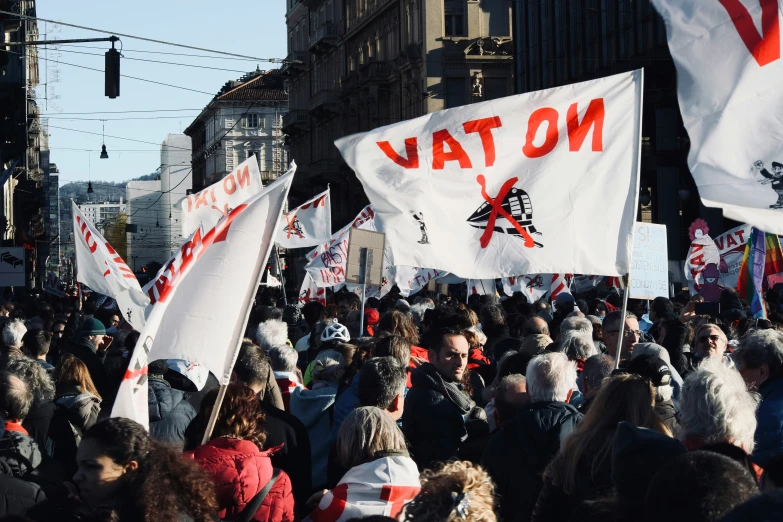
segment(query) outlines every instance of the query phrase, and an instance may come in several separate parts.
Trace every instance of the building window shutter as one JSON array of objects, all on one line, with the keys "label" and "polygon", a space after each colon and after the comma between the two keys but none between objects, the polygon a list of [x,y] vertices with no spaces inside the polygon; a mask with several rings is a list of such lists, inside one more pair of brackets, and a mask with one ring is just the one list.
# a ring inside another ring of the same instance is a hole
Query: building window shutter
[{"label": "building window shutter", "polygon": [[235,165],[234,152],[234,142],[231,140],[226,141],[226,166],[227,170],[233,170]]}]

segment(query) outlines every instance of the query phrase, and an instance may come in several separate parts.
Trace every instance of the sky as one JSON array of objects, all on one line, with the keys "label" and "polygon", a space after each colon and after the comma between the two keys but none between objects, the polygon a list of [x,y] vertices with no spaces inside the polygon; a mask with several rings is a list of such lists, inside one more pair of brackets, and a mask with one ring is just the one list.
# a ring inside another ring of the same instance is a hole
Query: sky
[{"label": "sky", "polygon": [[[75,180],[124,181],[153,172],[160,166],[160,144],[169,133],[182,133],[224,84],[256,69],[279,68],[278,64],[226,57],[205,52],[152,43],[122,37],[117,49],[122,47],[121,74],[192,89],[200,93],[122,77],[119,98],[111,99],[104,96],[104,53],[112,46],[109,42],[65,44],[54,47],[39,47],[41,85],[36,90],[42,120],[49,118],[51,160],[59,168],[61,185]],[[285,0],[234,0],[227,9],[223,3],[212,0],[134,0],[130,2],[115,0],[37,0],[37,17],[103,30],[95,32],[39,21],[40,39],[75,39],[108,37],[114,32],[261,58],[286,58]],[[105,138],[109,159],[100,159],[102,123],[105,127]],[[171,64],[150,63],[149,59]],[[197,68],[193,65],[227,70]],[[100,69],[95,71],[77,67]]]}]

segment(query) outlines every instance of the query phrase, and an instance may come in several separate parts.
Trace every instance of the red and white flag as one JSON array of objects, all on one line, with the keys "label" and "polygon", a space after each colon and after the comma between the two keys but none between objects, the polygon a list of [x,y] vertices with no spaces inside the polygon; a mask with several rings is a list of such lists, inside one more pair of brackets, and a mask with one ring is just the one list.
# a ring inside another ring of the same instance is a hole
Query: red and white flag
[{"label": "red and white flag", "polygon": [[121,257],[82,213],[76,204],[72,200],[72,209],[77,270],[77,280],[91,288],[95,292],[109,296],[115,299],[124,318],[135,328],[140,329],[144,326],[146,311],[149,300],[142,290],[135,275]]},{"label": "red and white flag", "polygon": [[298,302],[301,306],[310,301],[316,301],[326,306],[326,287],[318,287],[310,274],[305,272],[301,288],[299,293]]},{"label": "red and white flag", "polygon": [[529,302],[533,303],[543,298],[550,292],[552,279],[551,274],[530,274],[530,275],[507,277],[502,278],[503,290],[506,295],[510,296],[517,292],[524,294]]},{"label": "red and white flag", "polygon": [[556,300],[558,295],[562,293],[571,294],[570,286],[573,280],[573,274],[551,274],[551,287],[548,299],[553,302]]},{"label": "red and white flag", "polygon": [[468,279],[466,282],[468,295],[497,295],[497,291],[495,281],[494,279]]},{"label": "red and white flag", "polygon": [[395,282],[399,289],[401,296],[408,297],[427,287],[430,281],[439,279],[447,275],[447,272],[434,269],[430,269],[402,266],[397,266],[395,272]]},{"label": "red and white flag", "polygon": [[254,155],[243,162],[232,172],[219,181],[195,194],[188,195],[175,204],[182,213],[182,235],[186,237],[191,235],[201,224],[207,230],[211,229],[216,223],[232,209],[237,207],[263,189],[258,162]]},{"label": "red and white flag", "polygon": [[280,232],[276,242],[279,246],[286,248],[300,248],[317,246],[330,241],[332,236],[331,227],[331,213],[330,192],[329,189],[300,206],[283,215]]},{"label": "red and white flag", "polygon": [[710,1],[652,0],[666,24],[669,47],[677,69],[679,106],[690,141],[689,165],[704,205],[722,208],[725,216],[757,227],[770,233],[783,234],[783,127],[780,120],[783,108],[780,86],[783,81],[783,61],[781,57],[781,0],[716,0]]},{"label": "red and white flag", "polygon": [[197,230],[181,249],[185,253],[174,277],[158,292],[158,302],[152,309],[148,323],[142,331],[116,399],[112,415],[128,417],[147,425],[147,360],[183,359],[202,366],[214,374],[222,385],[228,383],[239,345],[244,333],[249,311],[275,238],[283,208],[294,173],[292,169],[260,193],[234,208],[206,233]]},{"label": "red and white flag", "polygon": [[336,146],[361,181],[377,215],[376,228],[385,234],[396,265],[438,268],[464,278],[486,279],[532,273],[578,272],[617,275],[629,272],[633,228],[637,206],[641,133],[642,71],[633,71],[596,80],[449,109],[338,140]]}]

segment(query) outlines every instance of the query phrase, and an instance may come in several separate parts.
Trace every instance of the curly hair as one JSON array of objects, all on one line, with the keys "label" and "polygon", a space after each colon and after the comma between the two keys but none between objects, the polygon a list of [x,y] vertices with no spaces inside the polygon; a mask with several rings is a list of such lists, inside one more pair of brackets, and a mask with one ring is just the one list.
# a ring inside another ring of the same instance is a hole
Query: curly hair
[{"label": "curly hair", "polygon": [[419,335],[411,319],[405,314],[397,310],[393,310],[383,314],[380,319],[377,329],[377,336],[382,332],[387,332],[398,335],[404,338],[413,345],[418,345],[419,341]]},{"label": "curly hair", "polygon": [[[266,418],[260,407],[259,401],[252,389],[238,384],[230,384],[227,388],[211,438],[226,437],[250,441],[256,444],[262,450],[266,439],[266,433],[264,429]],[[205,396],[202,411],[208,419],[216,400],[218,390],[213,390]]]},{"label": "curly hair", "polygon": [[129,484],[124,488],[109,519],[154,522],[165,520],[180,520],[186,513],[196,522],[214,522],[218,508],[212,478],[194,462],[184,459],[179,454],[162,444],[152,440],[147,432],[140,424],[125,418],[111,418],[98,423],[86,432],[81,444],[95,444],[116,463],[123,466],[133,461],[138,462],[138,469],[131,475]]},{"label": "curly hair", "polygon": [[35,361],[25,356],[16,356],[11,354],[6,361],[4,370],[15,375],[25,382],[34,396],[34,408],[53,400],[55,396],[55,387],[54,382],[46,370],[39,364]]},{"label": "curly hair", "polygon": [[[434,522],[496,522],[495,505],[495,487],[489,476],[483,468],[468,461],[452,461],[444,464],[437,469],[424,471],[421,475],[421,491],[405,508],[405,522],[423,521]],[[455,497],[463,494],[467,503],[467,509],[464,518],[458,513]]]}]

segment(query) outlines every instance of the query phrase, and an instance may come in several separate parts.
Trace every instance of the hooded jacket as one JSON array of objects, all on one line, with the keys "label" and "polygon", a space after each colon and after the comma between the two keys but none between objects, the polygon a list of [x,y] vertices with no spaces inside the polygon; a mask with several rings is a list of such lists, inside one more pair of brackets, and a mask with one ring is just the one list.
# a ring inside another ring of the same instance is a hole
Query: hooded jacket
[{"label": "hooded jacket", "polygon": [[5,432],[0,440],[0,473],[13,476],[18,478],[22,478],[40,466],[42,461],[42,454],[37,444],[20,425],[13,423],[5,422]]},{"label": "hooded jacket", "polygon": [[150,426],[150,435],[155,440],[169,444],[177,445],[181,448],[184,444],[186,429],[197,413],[193,407],[187,400],[186,394],[179,390],[174,389],[161,376],[151,375],[149,379],[148,399]]},{"label": "hooded jacket", "polygon": [[50,427],[47,444],[47,452],[64,467],[69,477],[76,472],[76,452],[84,432],[90,428],[96,423],[101,410],[101,399],[89,393],[81,393],[80,387],[69,387],[60,391],[56,397],[54,402],[56,410]]},{"label": "hooded jacket", "polygon": [[[223,437],[217,438],[187,454],[212,475],[219,508],[219,517],[224,520],[235,520],[247,505],[264,487],[272,477],[274,469],[270,460],[270,455],[274,450],[262,452],[253,442]],[[258,522],[294,522],[294,500],[291,483],[287,474],[281,470],[278,479],[251,520]]]},{"label": "hooded jacket", "polygon": [[36,504],[45,500],[45,496],[40,487],[36,484],[13,477],[0,474],[0,516],[11,515],[24,515],[29,508]]},{"label": "hooded jacket", "polygon": [[327,468],[332,420],[332,408],[336,401],[337,387],[330,385],[311,390],[306,388],[295,388],[291,390],[290,395],[291,413],[303,423],[309,435],[312,461],[312,484],[315,489],[323,488],[327,481]]},{"label": "hooded jacket", "polygon": [[410,445],[413,458],[421,470],[430,467],[435,463],[448,460],[456,456],[461,445],[470,439],[478,438],[489,433],[489,428],[484,411],[471,400],[460,384],[446,382],[431,363],[426,363],[412,373],[412,387],[406,396],[402,419],[403,431]]},{"label": "hooded jacket", "polygon": [[757,428],[755,434],[755,447],[752,457],[755,464],[764,468],[768,459],[783,449],[783,377],[763,383],[759,390],[762,399],[757,412]]},{"label": "hooded jacket", "polygon": [[563,440],[574,431],[583,416],[571,405],[559,402],[540,402],[533,404],[514,418],[505,422],[498,433],[491,437],[482,459],[482,464],[496,484],[496,491],[500,499],[500,518],[505,522],[530,521],[535,504],[543,485],[542,476],[544,470],[559,450]]}]

